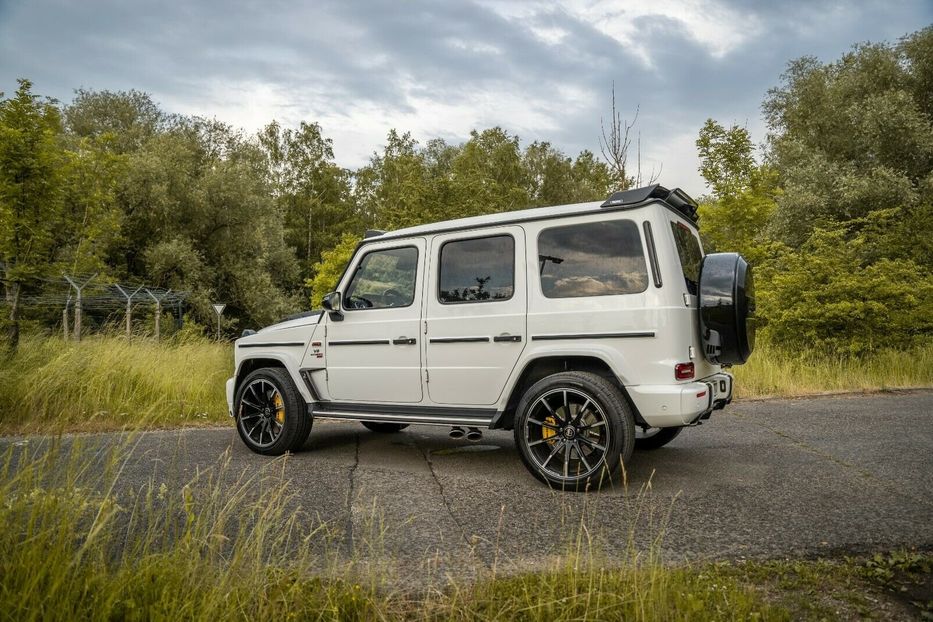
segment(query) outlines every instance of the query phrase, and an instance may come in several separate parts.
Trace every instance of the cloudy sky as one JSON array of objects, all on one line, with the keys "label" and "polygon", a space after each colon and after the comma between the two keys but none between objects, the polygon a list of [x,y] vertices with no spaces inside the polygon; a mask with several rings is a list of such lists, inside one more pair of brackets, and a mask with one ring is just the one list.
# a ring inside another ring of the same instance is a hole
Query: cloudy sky
[{"label": "cloudy sky", "polygon": [[893,40],[933,22],[933,0],[858,2],[701,0],[417,1],[266,1],[0,0],[0,91],[12,92],[17,77],[30,77],[37,92],[69,102],[75,88],[147,91],[168,111],[210,116],[253,131],[274,118],[285,124],[317,120],[334,141],[338,163],[353,168],[365,162],[392,127],[410,131],[419,141],[438,136],[459,143],[474,129],[500,125],[528,142],[547,139],[571,155],[584,148],[598,151],[601,117],[607,118],[611,85],[615,83],[619,108],[629,120],[638,105],[644,169],[663,166],[662,182],[698,195],[706,189],[697,172],[695,137],[706,117],[748,125],[757,142],[765,137],[759,107],[766,89],[777,84],[787,60],[806,54],[833,60],[856,42]]}]

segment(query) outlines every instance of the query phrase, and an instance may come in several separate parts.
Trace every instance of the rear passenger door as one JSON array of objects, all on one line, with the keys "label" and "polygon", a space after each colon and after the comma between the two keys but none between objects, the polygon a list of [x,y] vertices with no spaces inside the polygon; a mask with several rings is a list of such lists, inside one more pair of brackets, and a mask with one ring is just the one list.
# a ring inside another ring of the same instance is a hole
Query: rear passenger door
[{"label": "rear passenger door", "polygon": [[435,236],[431,244],[429,276],[426,291],[426,364],[428,395],[433,402],[443,404],[491,405],[497,402],[526,342],[526,289],[524,264],[525,246],[524,231],[519,227],[499,227],[478,232],[463,232]]}]

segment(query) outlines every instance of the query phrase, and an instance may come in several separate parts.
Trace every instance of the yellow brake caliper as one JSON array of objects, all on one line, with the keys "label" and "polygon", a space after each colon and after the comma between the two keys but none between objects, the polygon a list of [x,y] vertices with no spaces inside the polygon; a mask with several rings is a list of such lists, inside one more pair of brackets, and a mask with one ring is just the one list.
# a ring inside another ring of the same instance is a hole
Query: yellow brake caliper
[{"label": "yellow brake caliper", "polygon": [[[557,434],[555,430],[551,428],[547,427],[542,427],[542,439],[546,440],[556,436]],[[544,422],[553,426],[557,425],[556,418],[549,416],[543,420]]]},{"label": "yellow brake caliper", "polygon": [[280,394],[276,393],[273,401],[275,409],[275,420],[280,424],[284,424],[285,420],[285,413],[284,402]]}]

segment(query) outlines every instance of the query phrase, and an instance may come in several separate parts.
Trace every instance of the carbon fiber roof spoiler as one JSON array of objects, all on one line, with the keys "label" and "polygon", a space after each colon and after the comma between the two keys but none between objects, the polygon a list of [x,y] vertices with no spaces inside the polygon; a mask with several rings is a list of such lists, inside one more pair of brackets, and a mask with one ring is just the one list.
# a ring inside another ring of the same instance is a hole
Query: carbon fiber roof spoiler
[{"label": "carbon fiber roof spoiler", "polygon": [[679,188],[669,190],[658,184],[654,184],[649,186],[617,192],[613,194],[600,206],[604,208],[640,204],[651,199],[657,199],[663,201],[694,223],[698,223],[697,202]]}]

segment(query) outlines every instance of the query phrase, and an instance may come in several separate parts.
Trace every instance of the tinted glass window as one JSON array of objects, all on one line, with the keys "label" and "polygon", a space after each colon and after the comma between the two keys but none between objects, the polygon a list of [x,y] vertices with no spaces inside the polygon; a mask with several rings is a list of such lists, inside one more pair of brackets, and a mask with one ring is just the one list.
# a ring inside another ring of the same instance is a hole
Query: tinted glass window
[{"label": "tinted glass window", "polygon": [[346,309],[356,309],[402,307],[408,306],[413,302],[415,286],[418,255],[417,249],[410,247],[374,251],[365,255],[359,264],[347,289],[343,304]]},{"label": "tinted glass window", "polygon": [[697,290],[702,252],[696,236],[687,225],[672,220],[671,224],[680,261],[688,292],[693,295],[697,295]]},{"label": "tinted glass window", "polygon": [[439,296],[441,303],[476,302],[502,300],[511,298],[514,288],[514,239],[510,236],[497,236],[447,242],[441,247],[440,258]]},{"label": "tinted glass window", "polygon": [[647,287],[648,277],[639,231],[634,222],[626,220],[614,220],[550,228],[541,232],[538,239],[538,259],[542,290],[547,298],[559,298],[624,294],[643,292]]}]

